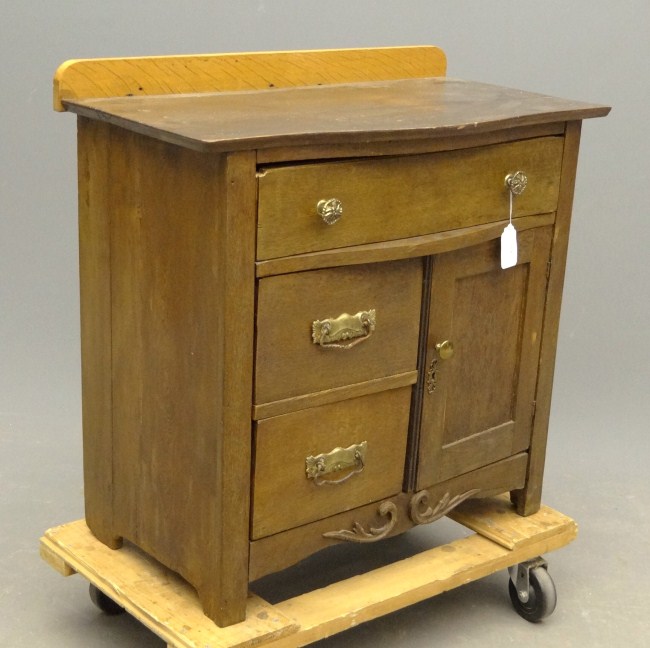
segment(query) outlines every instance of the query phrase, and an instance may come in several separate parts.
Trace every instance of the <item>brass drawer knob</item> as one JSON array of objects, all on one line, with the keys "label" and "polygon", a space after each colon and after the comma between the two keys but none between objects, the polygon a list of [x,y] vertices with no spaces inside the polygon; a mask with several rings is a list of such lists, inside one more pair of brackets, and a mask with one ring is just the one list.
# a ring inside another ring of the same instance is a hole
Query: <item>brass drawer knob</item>
[{"label": "brass drawer knob", "polygon": [[441,359],[444,360],[448,359],[452,357],[454,353],[454,348],[452,342],[448,340],[442,341],[444,342],[437,343],[435,347]]},{"label": "brass drawer knob", "polygon": [[336,198],[320,200],[317,204],[317,212],[318,214],[326,224],[331,225],[335,224],[341,217],[343,213],[343,207],[341,201]]},{"label": "brass drawer knob", "polygon": [[505,184],[513,196],[514,195],[521,195],[526,188],[528,183],[527,175],[522,171],[515,171],[517,172],[508,174],[505,179]]}]

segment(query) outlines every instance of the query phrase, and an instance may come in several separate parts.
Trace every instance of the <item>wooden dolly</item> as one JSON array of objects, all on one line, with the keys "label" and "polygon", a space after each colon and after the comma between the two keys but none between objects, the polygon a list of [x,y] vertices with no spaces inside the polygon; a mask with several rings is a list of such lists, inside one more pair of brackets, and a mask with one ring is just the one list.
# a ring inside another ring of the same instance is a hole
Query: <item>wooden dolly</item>
[{"label": "wooden dolly", "polygon": [[78,572],[90,581],[91,599],[106,613],[128,612],[166,642],[170,648],[229,648],[261,645],[276,648],[303,646],[506,568],[510,569],[509,593],[516,611],[527,620],[536,621],[551,613],[555,606],[555,588],[540,555],[564,546],[576,537],[578,527],[572,519],[546,506],[529,518],[517,515],[507,499],[501,497],[483,500],[469,500],[448,516],[476,533],[391,564],[272,605],[251,592],[245,622],[221,629],[204,615],[195,592],[185,581],[131,545],[115,551],[96,540],[82,520],[52,528],[41,538],[41,557],[64,577]]}]

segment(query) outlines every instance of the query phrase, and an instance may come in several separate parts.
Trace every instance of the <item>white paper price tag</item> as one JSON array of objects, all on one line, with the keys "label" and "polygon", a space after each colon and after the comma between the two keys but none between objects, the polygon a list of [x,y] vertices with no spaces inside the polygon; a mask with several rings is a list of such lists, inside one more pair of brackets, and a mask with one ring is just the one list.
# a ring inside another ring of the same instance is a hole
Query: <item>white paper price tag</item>
[{"label": "white paper price tag", "polygon": [[508,224],[505,228],[501,236],[501,268],[506,269],[515,266],[517,263],[517,234],[516,230],[512,224]]}]

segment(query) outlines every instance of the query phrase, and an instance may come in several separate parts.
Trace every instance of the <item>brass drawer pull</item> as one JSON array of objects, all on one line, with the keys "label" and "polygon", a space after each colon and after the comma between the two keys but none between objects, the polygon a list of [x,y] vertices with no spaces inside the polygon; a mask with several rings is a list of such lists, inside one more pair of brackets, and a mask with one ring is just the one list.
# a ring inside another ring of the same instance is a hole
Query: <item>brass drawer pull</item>
[{"label": "brass drawer pull", "polygon": [[353,315],[345,313],[334,319],[317,320],[312,323],[312,338],[314,343],[326,348],[348,349],[369,338],[375,329],[376,325],[376,312],[374,308],[368,311],[361,311]]},{"label": "brass drawer pull", "polygon": [[316,208],[318,214],[327,225],[333,225],[340,219],[343,213],[343,207],[341,201],[336,198],[332,198],[328,199],[324,199],[319,201]]},{"label": "brass drawer pull", "polygon": [[[343,483],[355,475],[363,471],[365,463],[365,457],[367,449],[367,441],[344,448],[338,447],[326,454],[321,454],[314,456],[308,456],[305,461],[306,475],[308,479],[313,479],[316,486],[339,484]],[[323,479],[324,475],[352,469],[340,479]]]}]

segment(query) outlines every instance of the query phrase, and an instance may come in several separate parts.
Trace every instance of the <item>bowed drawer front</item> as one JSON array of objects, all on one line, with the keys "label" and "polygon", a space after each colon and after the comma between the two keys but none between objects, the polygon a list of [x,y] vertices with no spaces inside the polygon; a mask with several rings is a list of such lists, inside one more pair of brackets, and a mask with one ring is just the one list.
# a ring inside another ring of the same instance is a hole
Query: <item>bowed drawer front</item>
[{"label": "bowed drawer front", "polygon": [[267,168],[260,172],[257,258],[261,260],[348,246],[417,236],[502,220],[507,206],[503,186],[505,176],[520,169],[526,170],[530,186],[517,203],[517,216],[555,212],[557,205],[563,141],[561,137],[547,137],[516,142],[426,155],[405,156]]}]

